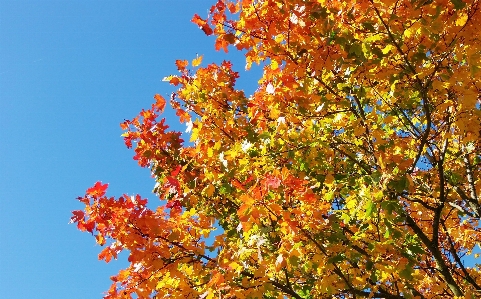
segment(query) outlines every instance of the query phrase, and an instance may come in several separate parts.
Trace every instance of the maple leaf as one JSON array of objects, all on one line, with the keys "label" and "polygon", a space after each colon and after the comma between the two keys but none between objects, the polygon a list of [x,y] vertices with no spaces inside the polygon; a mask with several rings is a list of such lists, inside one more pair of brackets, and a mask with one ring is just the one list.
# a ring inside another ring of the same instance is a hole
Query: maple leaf
[{"label": "maple leaf", "polygon": [[79,222],[80,221],[84,219],[85,213],[82,211],[78,210],[71,212],[74,214],[71,218],[69,223]]},{"label": "maple leaf", "polygon": [[165,108],[166,104],[166,101],[161,95],[157,94],[154,97],[154,98],[156,101],[155,105],[154,103],[156,110],[163,112]]},{"label": "maple leaf", "polygon": [[108,184],[103,184],[99,181],[97,182],[96,182],[94,186],[88,189],[87,189],[86,193],[91,196],[96,197],[96,198],[104,196],[108,187]]},{"label": "maple leaf", "polygon": [[185,69],[188,65],[188,61],[186,60],[176,60],[176,62],[175,63],[179,71],[181,71],[185,70]]},{"label": "maple leaf", "polygon": [[199,26],[199,28],[203,30],[206,35],[210,35],[214,33],[213,32],[212,28],[208,25],[206,21],[202,19],[199,15],[195,14],[192,20],[190,21],[192,22]]}]

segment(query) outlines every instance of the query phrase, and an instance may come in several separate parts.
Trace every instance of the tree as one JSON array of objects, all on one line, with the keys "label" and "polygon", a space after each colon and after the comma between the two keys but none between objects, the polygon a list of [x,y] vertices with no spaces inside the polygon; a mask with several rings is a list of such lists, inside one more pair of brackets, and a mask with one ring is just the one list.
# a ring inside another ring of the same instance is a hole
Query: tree
[{"label": "tree", "polygon": [[238,76],[229,62],[201,67],[201,58],[175,61],[180,74],[165,78],[179,89],[171,96],[170,103],[190,132],[190,144],[182,140],[180,132],[171,131],[161,116],[167,100],[156,94],[154,104],[135,118],[121,124],[127,146],[135,148],[135,158],[141,166],[150,168],[157,183],[154,192],[166,203],[151,211],[140,196],[106,197],[106,184],[97,183],[78,199],[86,204],[85,211],[75,211],[72,220],[82,230],[94,234],[99,245],[107,244],[98,257],[108,262],[123,250],[128,250],[130,266],[114,277],[106,298],[299,298],[481,298],[481,269],[475,262],[481,238],[480,216],[481,126],[480,96],[481,82],[481,1],[455,0],[317,0],[219,0],[210,10],[206,20],[196,14],[192,21],[208,35],[215,34],[217,50],[244,50],[248,69],[253,63],[264,64],[264,72],[256,92],[249,96],[234,87]]}]

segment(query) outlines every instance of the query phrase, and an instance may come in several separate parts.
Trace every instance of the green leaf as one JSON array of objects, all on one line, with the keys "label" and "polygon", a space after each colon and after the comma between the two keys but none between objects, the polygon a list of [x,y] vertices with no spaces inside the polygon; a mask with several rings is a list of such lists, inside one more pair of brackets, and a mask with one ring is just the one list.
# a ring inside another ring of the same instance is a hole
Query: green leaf
[{"label": "green leaf", "polygon": [[301,162],[299,170],[300,169],[302,171],[306,171],[308,169],[306,163],[305,162]]},{"label": "green leaf", "polygon": [[388,184],[389,187],[399,192],[401,192],[405,190],[409,187],[409,182],[405,175],[400,178],[395,180],[390,181]]},{"label": "green leaf", "polygon": [[387,214],[392,214],[393,212],[396,208],[396,202],[394,201],[383,201],[381,204],[381,208],[387,211],[389,213]]},{"label": "green leaf", "polygon": [[342,254],[339,254],[335,256],[329,258],[328,261],[330,263],[338,263],[344,261],[344,258]]},{"label": "green leaf", "polygon": [[369,202],[367,204],[365,215],[366,218],[370,217],[372,214],[375,208],[375,205],[373,201],[371,200],[369,200]]},{"label": "green leaf", "polygon": [[264,132],[258,136],[260,137],[258,138],[263,139],[269,139],[270,137],[270,133],[268,132]]},{"label": "green leaf", "polygon": [[412,275],[413,271],[412,267],[410,265],[406,265],[406,266],[403,270],[399,272],[399,276],[408,280],[412,280],[413,279]]},{"label": "green leaf", "polygon": [[296,256],[290,256],[288,259],[290,264],[293,266],[297,267],[299,263],[299,258]]},{"label": "green leaf", "polygon": [[373,25],[374,24],[369,22],[366,22],[362,23],[362,26],[367,30],[373,32],[377,31],[376,30]]},{"label": "green leaf", "polygon": [[425,254],[425,250],[419,245],[411,245],[408,247],[410,251],[414,254]]},{"label": "green leaf", "polygon": [[311,293],[312,287],[311,285],[305,285],[307,286],[303,286],[298,292],[301,297],[305,299],[309,299],[313,297],[309,294]]},{"label": "green leaf", "polygon": [[361,44],[355,43],[356,44],[352,44],[349,50],[349,53],[354,53],[356,56],[361,57],[363,55],[362,48]]},{"label": "green leaf", "polygon": [[457,10],[461,9],[465,7],[466,3],[461,0],[451,0],[451,2],[454,6],[456,10]]},{"label": "green leaf", "polygon": [[374,263],[370,260],[368,260],[366,264],[366,270],[371,271],[373,269]]}]

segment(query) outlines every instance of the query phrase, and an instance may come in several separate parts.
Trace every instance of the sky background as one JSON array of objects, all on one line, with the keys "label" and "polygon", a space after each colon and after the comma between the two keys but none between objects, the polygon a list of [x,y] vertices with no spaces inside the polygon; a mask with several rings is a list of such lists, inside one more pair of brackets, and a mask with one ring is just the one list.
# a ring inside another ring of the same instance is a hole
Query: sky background
[{"label": "sky background", "polygon": [[[206,37],[198,27],[190,22],[194,12],[206,18],[207,11],[215,1],[168,0],[146,1],[41,0],[29,1],[0,0],[0,150],[0,298],[47,298],[51,299],[102,298],[102,294],[111,284],[110,277],[126,265],[127,254],[120,255],[119,260],[106,264],[96,258],[101,249],[90,234],[79,232],[74,224],[68,224],[72,210],[82,209],[83,205],[75,199],[98,180],[109,184],[108,196],[139,193],[154,204],[159,202],[151,192],[154,182],[147,169],[140,168],[132,158],[133,152],[124,146],[119,123],[136,116],[141,109],[149,107],[153,102],[153,95],[158,93],[167,98],[174,89],[161,79],[177,72],[174,62],[178,59],[192,60],[197,54],[204,55],[203,64],[230,59],[234,64],[234,69],[241,72],[238,87],[248,94],[255,90],[260,70],[254,70],[243,76],[245,62],[242,54],[233,50],[227,55],[215,51],[213,37]],[[166,111],[167,122],[174,129],[184,131],[185,125],[179,126],[173,112]]]}]

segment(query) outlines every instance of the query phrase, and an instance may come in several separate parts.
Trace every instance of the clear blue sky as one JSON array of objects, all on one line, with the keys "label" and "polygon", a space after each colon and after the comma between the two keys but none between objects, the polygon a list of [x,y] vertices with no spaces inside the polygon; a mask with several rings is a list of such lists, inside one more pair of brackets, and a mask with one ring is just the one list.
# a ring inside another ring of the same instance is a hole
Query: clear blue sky
[{"label": "clear blue sky", "polygon": [[[154,94],[159,93],[167,97],[173,89],[160,79],[177,71],[173,62],[177,59],[193,59],[197,54],[204,54],[204,64],[229,58],[234,64],[234,69],[242,72],[245,63],[241,53],[230,52],[227,56],[214,50],[212,37],[208,37],[190,21],[195,12],[204,17],[213,1],[102,1],[44,0],[24,1],[0,0],[0,7],[0,162],[0,298],[46,298],[53,299],[100,298],[110,285],[110,276],[126,265],[126,255],[109,264],[96,260],[100,248],[88,233],[82,233],[68,223],[72,210],[82,209],[82,205],[75,199],[98,180],[110,184],[108,195],[116,196],[139,193],[154,203],[159,202],[151,193],[154,184],[147,169],[140,169],[132,158],[133,152],[124,147],[119,124],[126,118],[133,118],[142,108],[150,106]],[[257,70],[240,77],[239,87],[250,93],[255,89],[259,74]],[[176,118],[172,112],[167,112],[167,121],[172,127],[183,131],[185,127],[176,125]]]}]

